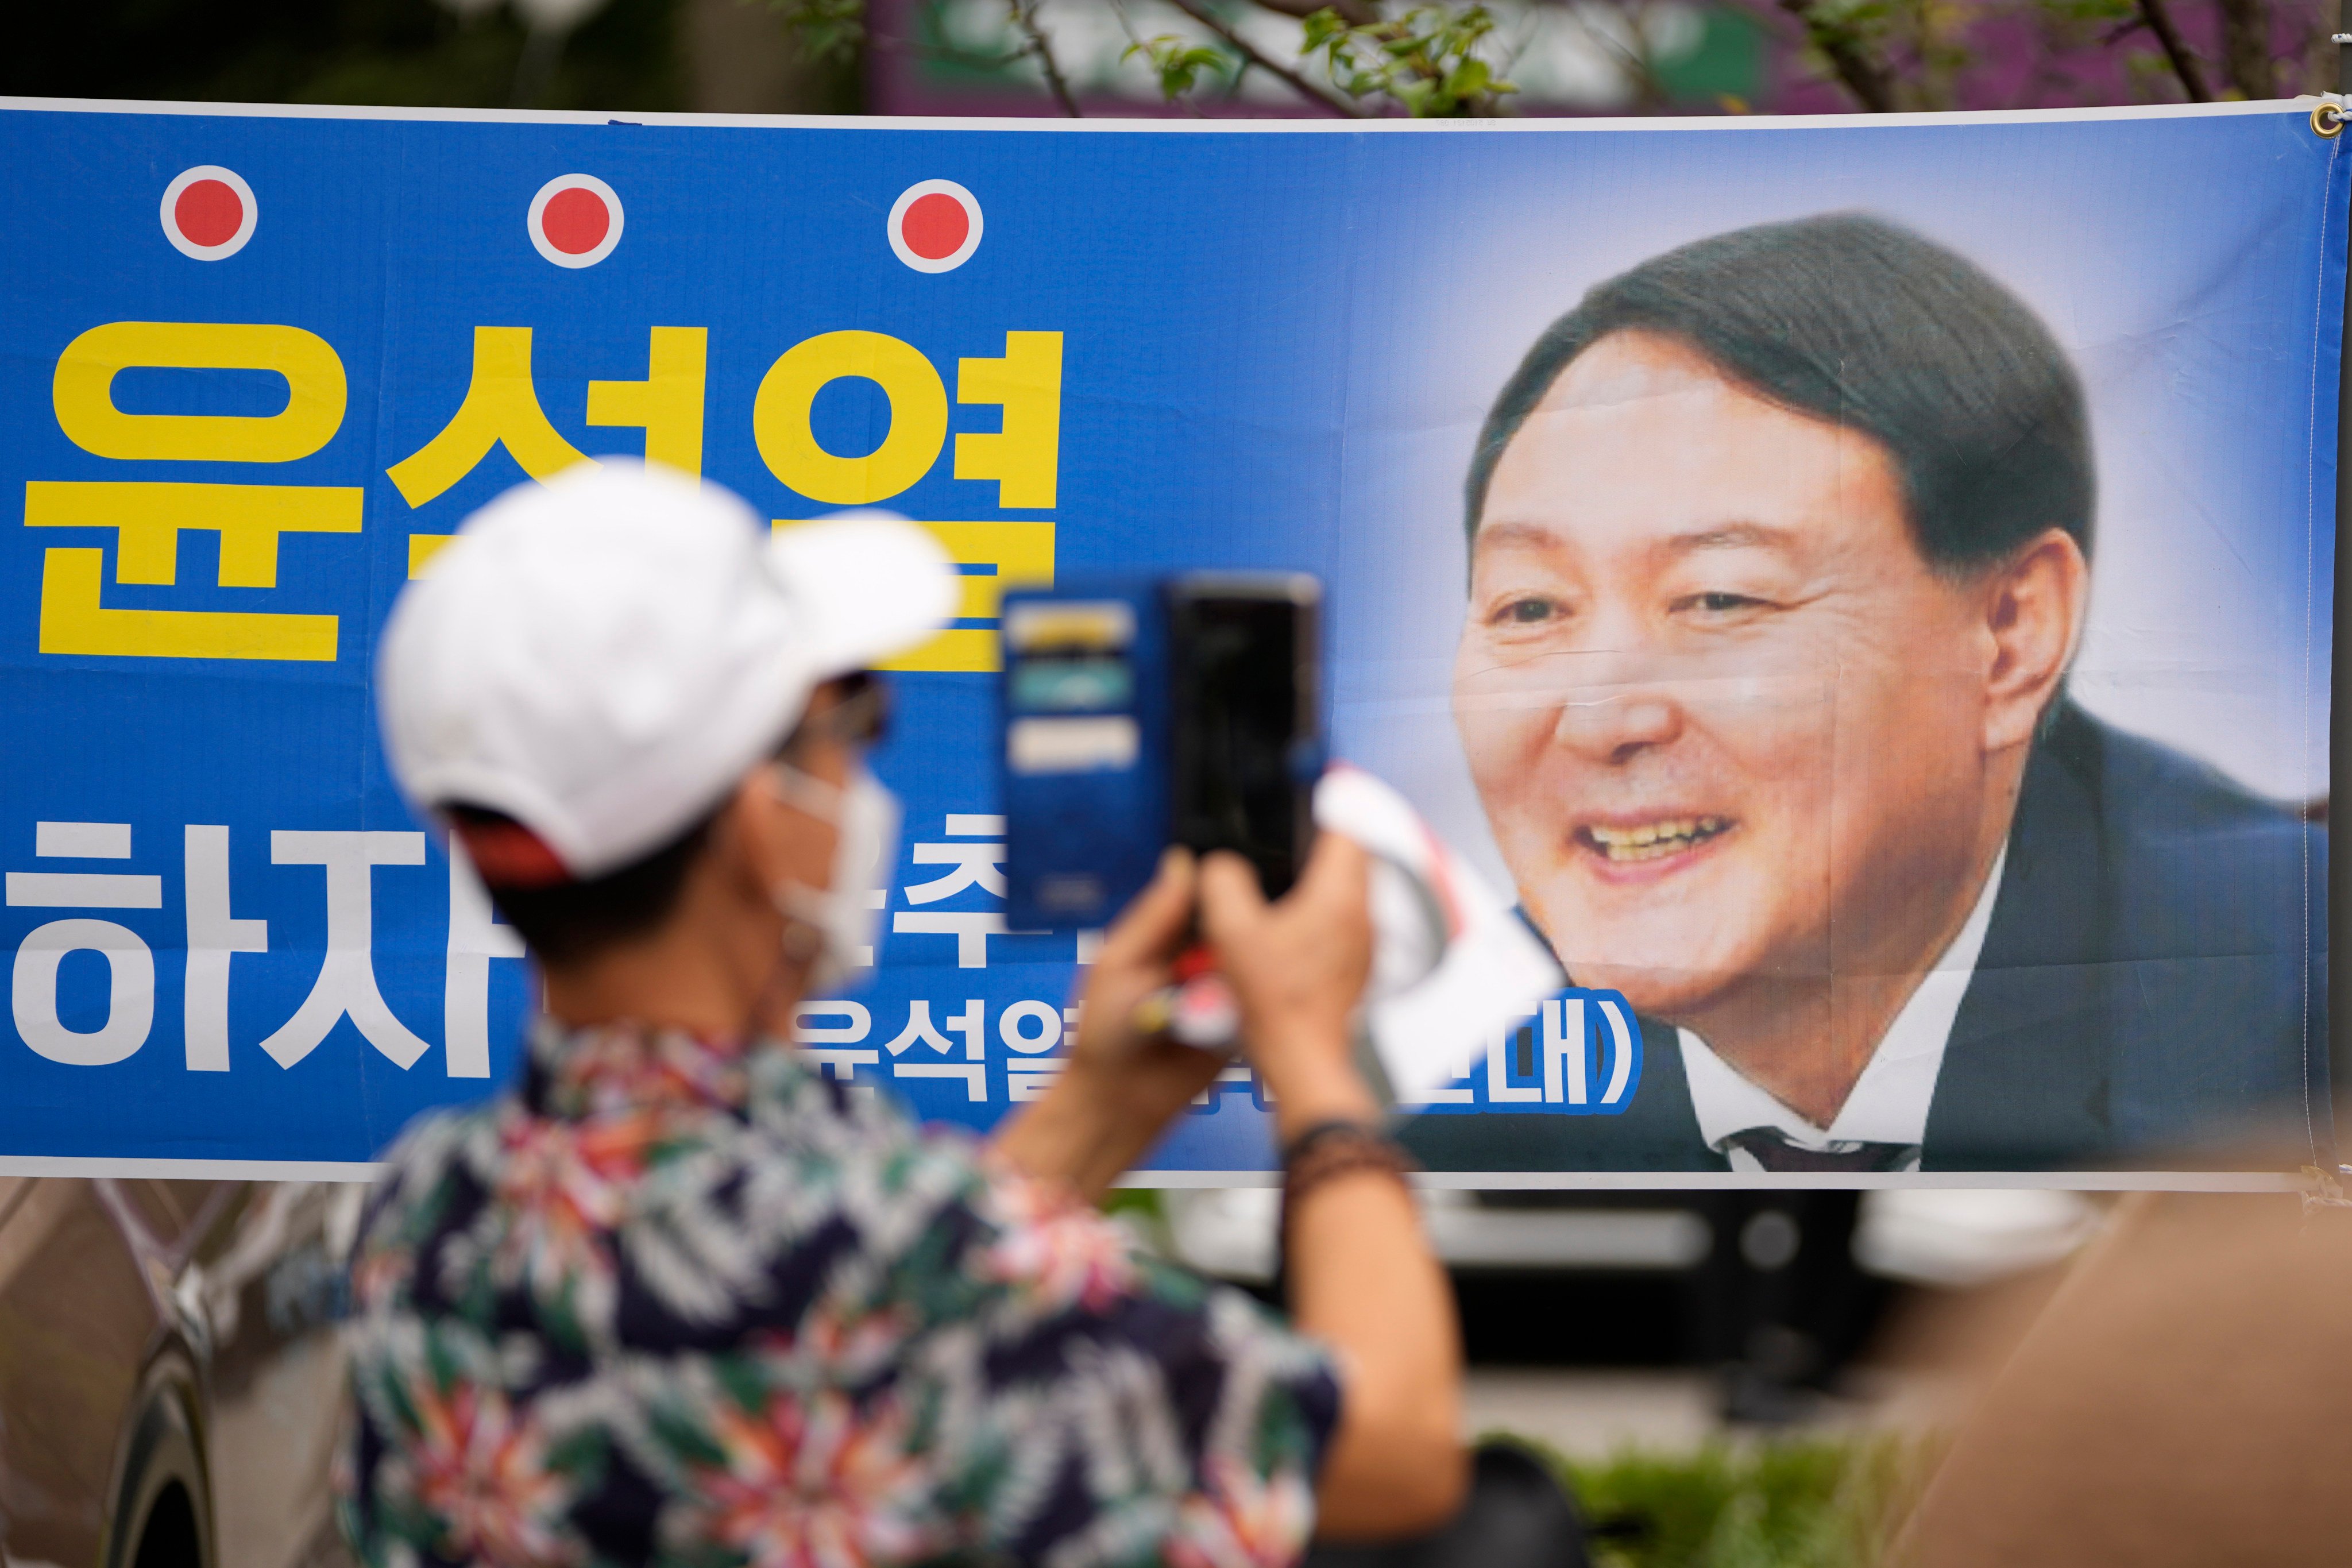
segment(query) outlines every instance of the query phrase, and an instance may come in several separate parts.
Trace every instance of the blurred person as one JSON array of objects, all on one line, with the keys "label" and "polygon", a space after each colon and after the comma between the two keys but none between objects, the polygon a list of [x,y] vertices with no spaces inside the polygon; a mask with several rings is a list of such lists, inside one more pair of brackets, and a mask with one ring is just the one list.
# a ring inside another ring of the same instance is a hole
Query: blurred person
[{"label": "blurred person", "polygon": [[[2139,1568],[2291,1568],[2344,1562],[2352,1546],[2352,1430],[2344,1418],[2352,1396],[2352,1208],[2333,1179],[2321,1177],[2303,1204],[2291,1194],[2132,1194],[2057,1285],[2053,1297],[2021,1334],[2003,1329],[1995,1302],[1978,1308],[1987,1321],[1948,1325],[1982,1342],[1975,1395],[1887,1561],[1897,1568],[2059,1568],[2126,1563]],[[2275,1163],[2276,1149],[2242,1159],[2244,1169]]]},{"label": "blurred person", "polygon": [[[414,805],[446,825],[538,961],[545,994],[520,1082],[486,1105],[422,1119],[391,1152],[353,1261],[352,1392],[341,1508],[346,1532],[368,1564],[1028,1563],[1282,1564],[1309,1539],[1418,1532],[1447,1518],[1465,1490],[1452,1300],[1348,1047],[1370,950],[1362,852],[1327,835],[1295,892],[1270,907],[1238,858],[1173,853],[1102,945],[1067,1070],[986,1142],[917,1129],[896,1102],[828,1079],[787,1044],[798,999],[841,978],[872,932],[864,889],[891,836],[895,807],[863,763],[883,723],[883,689],[864,668],[919,641],[952,612],[954,576],[928,534],[887,517],[841,518],[774,534],[725,492],[622,463],[513,493],[478,515],[396,607],[383,640],[377,688],[391,769]],[[1297,1325],[1139,1252],[1092,1205],[1221,1068],[1219,1058],[1133,1032],[1137,1004],[1165,983],[1196,914],[1239,998],[1250,1055],[1278,1101]]]},{"label": "blurred person", "polygon": [[2116,1162],[2266,1117],[2325,1116],[2325,832],[2195,761],[2095,720],[2065,693],[2090,595],[2095,481],[2084,392],[2063,352],[2027,306],[1972,263],[1896,226],[1840,214],[1743,229],[1685,245],[1598,286],[1536,342],[1487,415],[1465,487],[1472,579],[1454,680],[1454,713],[1474,781],[1526,910],[1579,984],[1619,988],[1644,1018],[1644,1078],[1622,1118],[1423,1118],[1408,1138],[1435,1168],[1797,1171],[2006,1170]]}]

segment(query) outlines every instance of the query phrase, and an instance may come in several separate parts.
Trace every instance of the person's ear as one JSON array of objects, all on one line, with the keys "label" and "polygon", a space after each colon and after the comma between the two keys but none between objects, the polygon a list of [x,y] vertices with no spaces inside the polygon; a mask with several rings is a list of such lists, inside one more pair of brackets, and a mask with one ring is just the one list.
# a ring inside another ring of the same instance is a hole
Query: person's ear
[{"label": "person's ear", "polygon": [[798,868],[794,839],[797,817],[785,802],[771,769],[761,766],[744,775],[715,825],[713,848],[722,851],[747,884],[740,891],[759,901],[768,901],[775,887],[794,878]]},{"label": "person's ear", "polygon": [[2053,527],[2039,536],[1991,574],[1983,606],[1993,655],[1987,675],[1984,746],[1993,752],[2030,742],[2042,712],[2054,699],[2079,642],[2086,613],[2089,586],[2088,564],[2074,537]]},{"label": "person's ear", "polygon": [[[738,786],[726,815],[735,822],[742,847],[738,860],[757,876],[763,897],[787,882],[816,889],[829,886],[839,828],[804,797],[797,798],[777,765],[755,768]],[[817,748],[802,756],[794,767],[808,775],[808,787],[840,787],[835,778],[846,775],[850,762],[836,750]]]}]

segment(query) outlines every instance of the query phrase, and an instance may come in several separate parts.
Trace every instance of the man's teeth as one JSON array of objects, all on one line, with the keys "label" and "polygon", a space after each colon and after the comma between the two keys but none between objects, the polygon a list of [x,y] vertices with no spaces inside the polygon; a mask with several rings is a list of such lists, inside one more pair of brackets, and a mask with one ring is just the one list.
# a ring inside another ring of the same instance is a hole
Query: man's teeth
[{"label": "man's teeth", "polygon": [[1591,841],[1612,862],[1636,862],[1678,852],[1724,831],[1729,825],[1728,820],[1716,815],[1667,820],[1626,828],[1612,828],[1591,824],[1584,831]]}]

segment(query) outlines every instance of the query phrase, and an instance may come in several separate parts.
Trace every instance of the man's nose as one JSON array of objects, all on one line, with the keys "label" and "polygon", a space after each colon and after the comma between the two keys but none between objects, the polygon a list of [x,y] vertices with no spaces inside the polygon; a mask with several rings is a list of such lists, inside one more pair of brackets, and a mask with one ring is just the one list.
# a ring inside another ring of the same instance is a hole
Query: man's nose
[{"label": "man's nose", "polygon": [[1622,764],[1645,750],[1669,744],[1680,736],[1684,721],[1682,704],[1656,683],[1570,688],[1561,693],[1553,737],[1556,743],[1597,764]]}]

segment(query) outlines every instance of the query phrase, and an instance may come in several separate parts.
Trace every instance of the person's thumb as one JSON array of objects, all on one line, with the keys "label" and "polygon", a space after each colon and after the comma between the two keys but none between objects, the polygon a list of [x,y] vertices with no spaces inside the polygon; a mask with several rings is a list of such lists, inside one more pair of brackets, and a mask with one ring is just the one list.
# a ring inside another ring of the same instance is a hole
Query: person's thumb
[{"label": "person's thumb", "polygon": [[1097,963],[1141,963],[1170,953],[1182,939],[1194,905],[1195,863],[1189,849],[1172,846],[1163,853],[1154,879],[1136,897],[1107,933]]},{"label": "person's thumb", "polygon": [[1335,831],[1319,833],[1294,896],[1301,906],[1314,908],[1322,918],[1362,910],[1368,903],[1370,866],[1370,854],[1355,841]]},{"label": "person's thumb", "polygon": [[1267,906],[1254,868],[1240,855],[1223,850],[1211,853],[1202,863],[1199,878],[1202,930],[1213,947],[1223,953],[1247,941],[1265,918]]}]

